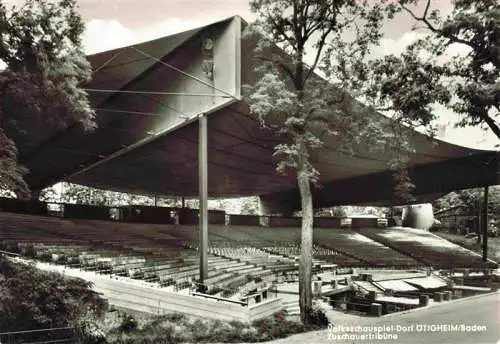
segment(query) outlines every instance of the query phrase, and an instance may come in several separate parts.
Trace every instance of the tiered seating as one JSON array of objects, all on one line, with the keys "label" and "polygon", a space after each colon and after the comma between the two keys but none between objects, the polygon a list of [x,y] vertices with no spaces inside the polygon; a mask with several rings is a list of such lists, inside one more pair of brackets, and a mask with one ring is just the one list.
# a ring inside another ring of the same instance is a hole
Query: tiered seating
[{"label": "tiered seating", "polygon": [[[107,221],[79,220],[71,221],[55,218],[4,213],[0,213],[0,243],[3,249],[12,249],[26,256],[89,270],[153,282],[179,290],[192,287],[199,274],[198,226],[186,226],[126,223]],[[410,229],[377,228],[360,230],[315,228],[314,234],[313,260],[315,267],[335,264],[341,267],[365,266],[384,267],[407,267],[421,265],[418,261],[441,267],[458,266],[470,267],[482,264],[480,256],[427,232]],[[278,278],[288,280],[297,271],[300,252],[300,228],[266,228],[262,227],[209,225],[209,264],[208,277],[205,281],[212,293],[222,292],[224,296],[237,295],[237,291],[256,278],[271,281]]]},{"label": "tiered seating", "polygon": [[496,264],[490,262],[486,263],[482,261],[482,257],[478,254],[446,240],[438,236],[426,231],[417,229],[401,227],[382,228],[369,228],[358,231],[368,237],[396,250],[403,252],[426,264],[439,268],[468,267],[476,267],[495,266]]},{"label": "tiered seating", "polygon": [[[377,267],[409,267],[421,265],[420,263],[410,257],[380,243],[358,233],[353,230],[348,229],[315,228],[314,233],[314,238],[315,242],[321,242],[323,246],[337,249],[350,257],[354,257],[367,265]],[[363,231],[359,233],[364,233],[364,229]]]},{"label": "tiered seating", "polygon": [[[98,272],[118,275],[158,283],[163,287],[173,286],[174,290],[178,290],[191,287],[199,274],[199,258],[197,252],[197,228],[190,226],[176,226],[146,225],[84,220],[69,221],[52,218],[3,213],[0,213],[0,241],[11,241],[15,244],[10,249],[33,258]],[[274,271],[248,256],[246,261],[238,258],[235,253],[224,256],[208,255],[209,271],[205,284],[227,292],[232,288],[237,288],[245,284],[249,278],[273,275]],[[214,236],[222,243],[227,243],[226,238]],[[165,232],[174,229],[178,237]]]},{"label": "tiered seating", "polygon": [[257,248],[249,246],[237,246],[229,247],[231,246],[221,247],[214,246],[210,247],[210,252],[222,256],[234,259],[262,268],[262,271],[257,270],[253,271],[251,275],[254,277],[264,278],[279,272],[296,270],[296,262],[294,258],[285,257],[280,255],[273,254]]},{"label": "tiered seating", "polygon": [[[0,239],[3,243],[4,248],[15,250],[30,257],[103,273],[111,273],[128,277],[160,282],[167,280],[171,284],[188,277],[198,278],[198,256],[196,251],[187,249],[180,245],[176,245],[177,241],[172,237],[163,236],[165,240],[155,241],[140,233],[134,233],[128,224],[122,232],[121,224],[97,221],[80,221],[73,222],[53,218],[0,213]],[[15,243],[15,245],[7,244],[6,241]]]},{"label": "tiered seating", "polygon": [[[282,242],[273,246],[262,247],[262,249],[273,254],[281,255],[281,256],[293,259],[298,262],[301,253],[301,249],[300,245],[294,242]],[[313,264],[318,265],[326,265],[331,264],[334,256],[339,255],[336,251],[313,245]]]},{"label": "tiered seating", "polygon": [[[299,244],[301,236],[301,228],[293,228],[277,227],[273,228],[244,226],[231,227],[231,232],[238,234],[245,235],[260,239],[259,245],[268,252],[295,257],[300,256],[300,248]],[[325,241],[318,240],[315,234],[315,242],[313,256],[316,260],[326,262],[340,266],[365,266],[370,264],[364,262],[353,255],[347,255],[341,250],[342,246],[336,245],[333,241],[331,246],[327,246]]]},{"label": "tiered seating", "polygon": [[[322,261],[341,266],[408,267],[418,266],[422,264],[410,257],[359,234],[350,229],[314,228],[314,238],[313,257],[318,261]],[[212,246],[253,247],[275,255],[287,256],[293,259],[300,255],[300,228],[289,228],[282,227],[270,228],[254,226],[223,226],[209,225],[209,239]],[[195,247],[198,239],[198,233],[195,227],[184,226],[166,226],[165,233],[169,233],[174,236],[179,236],[192,241]],[[241,254],[241,249],[236,253]]]},{"label": "tiered seating", "polygon": [[287,263],[293,263],[296,261],[292,258],[284,257],[281,255],[277,255],[265,250],[258,248],[250,246],[239,246],[238,247],[236,243],[235,246],[219,247],[213,244],[210,248],[210,252],[214,253],[214,254],[244,261],[249,263],[258,264],[264,264],[280,262]]},{"label": "tiered seating", "polygon": [[284,242],[300,242],[301,238],[300,228],[280,227],[275,227],[271,228],[269,227],[247,226],[229,226],[234,233],[238,233],[238,235],[247,235],[253,238],[257,239],[265,245],[266,242],[272,244]]},{"label": "tiered seating", "polygon": [[[246,284],[248,278],[255,278],[259,277],[265,279],[279,273],[284,273],[297,270],[297,264],[294,258],[286,257],[259,249],[259,247],[269,246],[273,243],[236,229],[230,227],[219,225],[209,225],[209,239],[210,243],[209,252],[219,256],[235,259],[251,266],[249,268],[242,265],[239,268],[231,269],[238,274],[229,275],[229,272],[219,278],[212,279],[208,279],[208,283],[212,283],[220,288],[233,289],[239,288]],[[188,247],[197,247],[198,237],[198,231],[196,227],[190,226],[164,226],[161,232],[184,238],[185,242]]]}]

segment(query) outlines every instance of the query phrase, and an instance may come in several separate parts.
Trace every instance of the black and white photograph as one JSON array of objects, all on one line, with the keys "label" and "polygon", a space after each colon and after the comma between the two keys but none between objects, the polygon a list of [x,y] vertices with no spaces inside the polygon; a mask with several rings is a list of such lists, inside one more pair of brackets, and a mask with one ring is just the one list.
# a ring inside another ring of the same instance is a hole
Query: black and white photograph
[{"label": "black and white photograph", "polygon": [[489,0],[0,0],[0,344],[153,344],[240,343],[301,344],[500,344],[500,2]]}]

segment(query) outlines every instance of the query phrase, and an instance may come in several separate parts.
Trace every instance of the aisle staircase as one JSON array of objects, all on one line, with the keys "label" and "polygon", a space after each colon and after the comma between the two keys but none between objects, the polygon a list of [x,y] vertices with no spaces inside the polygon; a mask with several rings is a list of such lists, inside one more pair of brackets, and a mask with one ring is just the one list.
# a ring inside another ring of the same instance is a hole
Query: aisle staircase
[{"label": "aisle staircase", "polygon": [[299,302],[298,298],[294,300],[283,300],[283,304],[284,308],[289,316],[295,316],[300,315],[300,309]]}]

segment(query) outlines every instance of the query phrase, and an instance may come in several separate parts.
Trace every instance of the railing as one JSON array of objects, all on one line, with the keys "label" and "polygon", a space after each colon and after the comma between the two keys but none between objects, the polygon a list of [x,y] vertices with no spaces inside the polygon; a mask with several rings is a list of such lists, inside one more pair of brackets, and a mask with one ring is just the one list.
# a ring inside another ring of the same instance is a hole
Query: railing
[{"label": "railing", "polygon": [[258,303],[269,298],[273,295],[277,298],[277,289],[274,285],[268,286],[261,286],[251,290],[250,295],[248,285],[236,288],[229,289],[214,285],[209,286],[198,283],[191,283],[190,294],[196,296],[201,296],[215,299],[219,301],[224,301],[231,300],[228,302],[238,301],[230,297],[232,297],[238,294],[241,295],[236,299],[240,300],[236,303],[248,305],[251,303]]},{"label": "railing", "polygon": [[220,297],[208,294],[200,293],[196,292],[192,292],[191,295],[196,296],[198,296],[206,298],[215,300],[220,301],[237,304],[244,306],[246,306],[249,304],[246,302],[244,302],[236,300],[225,298]]},{"label": "railing", "polygon": [[264,300],[269,299],[272,294],[274,294],[274,298],[277,298],[277,294],[278,294],[277,290],[278,289],[273,286],[270,287],[258,290],[255,292],[239,298],[241,299],[239,300],[246,300],[246,302],[249,306],[252,302],[250,301],[256,301],[253,303],[259,303],[263,301]]},{"label": "railing", "polygon": [[364,294],[370,294],[371,290],[368,289],[354,282],[354,283],[351,284],[353,285],[355,290],[359,292],[362,292]]},{"label": "railing", "polygon": [[11,256],[16,257],[21,257],[21,255],[16,253],[11,252],[2,250],[0,250],[0,254],[3,255]]},{"label": "railing", "polygon": [[0,333],[0,343],[5,344],[30,343],[31,344],[54,343],[84,343],[79,337],[77,333],[81,332],[78,328],[68,327],[60,327],[58,328],[52,328],[21,331],[16,331]]}]

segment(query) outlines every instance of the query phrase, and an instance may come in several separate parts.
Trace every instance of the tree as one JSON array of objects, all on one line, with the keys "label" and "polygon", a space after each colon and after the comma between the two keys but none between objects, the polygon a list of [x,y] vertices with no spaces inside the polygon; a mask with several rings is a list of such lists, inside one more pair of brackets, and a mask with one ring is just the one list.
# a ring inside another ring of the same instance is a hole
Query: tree
[{"label": "tree", "polygon": [[[355,65],[354,61],[358,61],[357,70],[364,70],[362,66],[372,44],[376,44],[381,37],[380,30],[386,7],[381,2],[346,0],[252,0],[249,5],[258,18],[250,27],[250,32],[256,41],[255,58],[258,62],[256,72],[258,77],[255,83],[246,87],[245,98],[252,114],[256,116],[264,126],[273,129],[282,136],[285,142],[276,146],[274,155],[279,158],[277,170],[282,173],[293,172],[296,177],[301,199],[302,224],[301,235],[301,253],[299,269],[299,302],[302,322],[308,323],[312,305],[311,281],[313,225],[313,211],[311,185],[319,182],[320,175],[311,159],[310,150],[320,147],[328,136],[335,136],[341,142],[339,150],[348,155],[356,145],[363,143],[379,147],[384,135],[379,122],[368,117],[369,109],[355,101],[355,96],[344,91],[350,83],[351,75],[332,62],[331,56],[349,55],[349,65]],[[315,75],[321,67],[324,78]],[[305,64],[306,55],[311,56],[309,65]]]},{"label": "tree", "polygon": [[[490,0],[453,0],[453,11],[444,19],[437,10],[433,10],[431,0],[399,0],[393,3],[394,10],[408,13],[428,34],[409,46],[401,57],[391,56],[375,61],[372,67],[373,75],[384,75],[375,81],[385,85],[377,90],[395,102],[410,99],[414,104],[429,103],[429,96],[435,96],[434,103],[439,103],[459,114],[461,119],[456,125],[461,127],[472,126],[480,126],[490,129],[500,140],[500,129],[497,119],[500,109],[500,85],[499,81],[500,49],[500,6],[498,2]],[[429,107],[424,117],[428,123],[437,117],[436,108]],[[421,4],[425,7],[420,15],[412,6],[417,4]],[[452,55],[452,47],[460,48],[466,53]]]},{"label": "tree", "polygon": [[108,206],[113,205],[120,202],[119,197],[123,201],[125,201],[126,196],[118,197],[115,193],[104,190],[97,189],[81,185],[68,183],[64,183],[63,190],[61,196],[61,200],[68,203],[85,204],[101,206]]},{"label": "tree", "polygon": [[48,202],[58,202],[59,200],[57,192],[53,186],[49,187],[48,187],[40,191],[39,196],[39,201]]},{"label": "tree", "polygon": [[[89,187],[77,184],[68,183],[64,183],[61,198],[62,202],[81,204],[88,204],[100,206],[113,206],[136,205],[144,205],[153,206],[155,202],[154,197],[129,193],[125,193]],[[160,199],[158,203],[163,206],[175,203],[167,199]]]},{"label": "tree", "polygon": [[388,209],[383,207],[360,206],[359,206],[345,206],[345,211],[348,216],[365,215],[372,215],[380,217],[383,217],[389,213]]},{"label": "tree", "polygon": [[317,217],[345,217],[347,216],[345,208],[341,206],[335,206],[337,207],[333,207],[320,209],[315,210],[314,216]]},{"label": "tree", "polygon": [[240,213],[244,215],[255,215],[259,214],[259,199],[256,197],[248,197],[244,198],[239,199],[241,203]]},{"label": "tree", "polygon": [[95,127],[94,112],[90,107],[86,92],[80,87],[91,78],[91,67],[84,54],[81,42],[81,36],[84,30],[84,24],[76,9],[76,0],[60,0],[56,2],[45,0],[26,0],[23,6],[9,8],[0,1],[0,60],[6,64],[6,68],[0,72],[0,154],[0,188],[12,190],[20,197],[28,197],[30,189],[23,179],[27,171],[18,160],[18,149],[15,138],[21,135],[35,135],[32,128],[41,129],[32,123],[48,124],[58,129],[76,121],[80,123],[83,129],[89,130]]},{"label": "tree", "polygon": [[[20,193],[27,192],[27,186],[24,181],[23,176],[27,172],[25,168],[17,164],[17,150],[14,142],[6,136],[4,131],[1,127],[2,115],[0,104],[0,189],[2,194],[9,195],[13,192],[16,193]],[[2,78],[0,75],[0,83]]]},{"label": "tree", "polygon": [[[393,165],[397,198],[401,199],[414,200],[411,191],[414,186],[408,174],[407,164],[413,148],[409,138],[412,134],[412,129],[422,129],[432,137],[436,132],[436,119],[438,119],[440,106],[444,106],[462,115],[462,120],[456,124],[462,126],[487,124],[497,136],[499,132],[494,118],[498,115],[499,88],[498,57],[499,12],[500,8],[496,2],[488,0],[475,1],[463,0],[453,1],[454,9],[446,19],[441,19],[439,11],[431,10],[431,0],[399,0],[388,3],[386,9],[393,16],[401,12],[407,13],[431,33],[409,45],[400,56],[390,55],[373,59],[365,63],[359,63],[341,49],[338,55],[335,50],[331,50],[338,73],[351,75],[349,89],[359,90],[360,98],[368,107],[391,118],[392,138],[386,142],[389,150],[396,152],[391,163]],[[469,50],[466,56],[460,55],[450,56],[453,47],[458,45]],[[417,4],[424,4],[422,16],[417,15],[411,7]]]},{"label": "tree", "polygon": [[[452,192],[434,201],[433,206],[439,209],[447,209],[456,206],[463,206],[463,214],[478,214],[478,206],[481,205],[484,199],[484,188],[474,188],[472,189],[466,189]],[[500,213],[500,186],[493,186],[489,188],[488,209],[489,214],[497,218]]]}]

